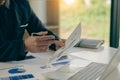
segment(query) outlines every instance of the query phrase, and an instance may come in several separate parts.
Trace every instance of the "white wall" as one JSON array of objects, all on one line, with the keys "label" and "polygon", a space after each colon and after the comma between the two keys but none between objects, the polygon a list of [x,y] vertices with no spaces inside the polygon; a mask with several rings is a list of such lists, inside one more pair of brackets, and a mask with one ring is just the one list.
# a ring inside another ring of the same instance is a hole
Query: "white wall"
[{"label": "white wall", "polygon": [[46,0],[29,0],[30,2],[30,4],[33,10],[41,21],[42,21],[42,23],[46,24]]}]

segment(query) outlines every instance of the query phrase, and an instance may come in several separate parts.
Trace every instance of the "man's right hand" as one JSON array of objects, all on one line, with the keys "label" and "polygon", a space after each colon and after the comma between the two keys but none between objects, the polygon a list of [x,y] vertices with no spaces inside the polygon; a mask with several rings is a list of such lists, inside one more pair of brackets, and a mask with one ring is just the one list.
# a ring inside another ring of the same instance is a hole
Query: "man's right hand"
[{"label": "man's right hand", "polygon": [[55,40],[55,37],[51,35],[47,35],[47,32],[40,32],[36,34],[40,34],[42,36],[31,36],[26,39],[25,40],[25,45],[26,51],[33,52],[33,53],[42,52],[46,52],[49,48],[49,46],[55,42],[54,38]]}]

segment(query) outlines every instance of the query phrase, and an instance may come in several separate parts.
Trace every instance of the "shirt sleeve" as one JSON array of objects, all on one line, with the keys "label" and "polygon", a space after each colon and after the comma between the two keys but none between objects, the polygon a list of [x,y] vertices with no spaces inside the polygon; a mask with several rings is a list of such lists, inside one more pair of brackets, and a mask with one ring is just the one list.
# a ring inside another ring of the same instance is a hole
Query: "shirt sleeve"
[{"label": "shirt sleeve", "polygon": [[3,36],[1,35],[1,31],[0,34],[0,62],[10,61],[14,61],[23,60],[25,58],[26,54],[24,48],[25,50],[24,46],[25,48],[24,44],[24,41],[22,40],[18,40],[8,41],[4,41],[2,40]]},{"label": "shirt sleeve", "polygon": [[31,35],[31,33],[36,32],[44,31],[48,31],[48,35],[54,35],[56,40],[60,39],[59,38],[58,36],[51,31],[46,28],[38,18],[35,13],[31,10],[31,15],[29,20],[29,24],[27,28],[28,33]]}]

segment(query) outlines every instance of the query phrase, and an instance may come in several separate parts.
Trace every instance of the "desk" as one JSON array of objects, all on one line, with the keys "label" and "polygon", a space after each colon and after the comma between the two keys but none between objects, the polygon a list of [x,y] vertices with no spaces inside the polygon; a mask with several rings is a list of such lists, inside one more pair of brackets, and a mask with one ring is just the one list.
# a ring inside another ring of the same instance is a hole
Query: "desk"
[{"label": "desk", "polygon": [[[29,60],[20,61],[16,62],[17,61],[5,63],[0,63],[0,69],[2,68],[6,68],[14,66],[17,66],[24,65],[24,67],[27,71],[26,70],[26,74],[29,73],[33,74],[33,75],[41,80],[45,80],[45,78],[41,75],[39,74],[46,72],[42,70],[41,71],[40,66],[43,65],[48,62],[49,58],[53,53],[52,51],[51,51],[47,53],[43,53],[35,54],[30,53],[28,54],[32,54],[32,55],[37,57],[37,58]],[[78,48],[73,48],[67,52],[70,54],[70,55],[79,57],[85,59],[95,62],[102,63],[108,63],[112,56],[115,54],[116,50],[115,48],[105,47],[101,46],[103,47],[101,47],[98,49],[94,49]],[[7,71],[8,69],[4,70],[0,70],[0,77],[4,77],[8,76],[19,75],[17,74],[11,74],[7,73]],[[115,71],[119,72],[118,70],[120,69],[118,66],[118,69]],[[112,79],[111,78],[111,77],[107,79],[110,80],[114,80]],[[110,74],[113,75],[112,78],[114,75],[114,74]],[[20,72],[19,76],[21,74]],[[120,78],[118,79],[119,80],[120,80]],[[115,76],[116,78],[116,75]]]}]

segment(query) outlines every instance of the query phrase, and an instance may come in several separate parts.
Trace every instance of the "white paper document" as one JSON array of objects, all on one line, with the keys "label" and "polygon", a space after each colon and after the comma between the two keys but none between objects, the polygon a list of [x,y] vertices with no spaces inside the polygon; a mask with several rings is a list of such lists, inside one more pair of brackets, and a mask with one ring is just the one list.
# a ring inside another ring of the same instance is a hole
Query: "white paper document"
[{"label": "white paper document", "polygon": [[73,47],[80,41],[81,31],[81,24],[79,24],[69,37],[65,43],[65,46],[56,51],[52,57],[51,58],[49,62],[50,64],[55,62],[61,57],[65,55],[67,55],[67,50],[71,49]]},{"label": "white paper document", "polygon": [[43,76],[49,80],[66,80],[70,77],[77,73],[77,72],[81,70],[85,67],[91,63],[91,61],[80,59],[82,58],[76,59],[78,58],[74,58],[70,63],[54,71],[48,72],[49,73],[44,73]]},{"label": "white paper document", "polygon": [[19,64],[11,62],[5,62],[7,63],[3,62],[4,63],[0,62],[0,70],[8,69],[11,68],[16,67],[20,67],[24,65],[20,64]]}]

